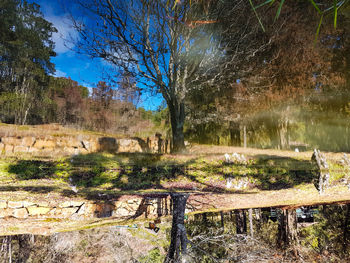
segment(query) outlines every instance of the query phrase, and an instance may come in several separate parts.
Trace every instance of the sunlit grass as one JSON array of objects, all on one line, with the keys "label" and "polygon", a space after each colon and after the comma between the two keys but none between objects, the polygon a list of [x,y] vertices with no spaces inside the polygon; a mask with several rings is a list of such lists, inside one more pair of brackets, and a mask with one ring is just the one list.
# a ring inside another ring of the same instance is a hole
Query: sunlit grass
[{"label": "sunlit grass", "polygon": [[[290,157],[278,156],[275,151],[273,155],[249,155],[247,164],[225,164],[223,156],[217,155],[165,155],[138,153],[113,154],[105,153],[94,153],[63,158],[41,158],[17,157],[0,159],[0,180],[3,182],[7,181],[12,186],[44,185],[51,181],[56,191],[60,192],[69,190],[72,185],[78,188],[79,193],[87,194],[97,192],[126,193],[180,191],[210,191],[230,193],[239,190],[247,193],[259,191],[289,189],[293,188],[302,189],[306,187],[314,187],[314,180],[317,179],[313,164],[307,159],[298,159]],[[330,162],[331,183],[336,183],[345,176],[346,168],[334,162]],[[242,179],[246,182],[244,188],[236,188]],[[233,188],[226,188],[228,178],[232,180]]]}]

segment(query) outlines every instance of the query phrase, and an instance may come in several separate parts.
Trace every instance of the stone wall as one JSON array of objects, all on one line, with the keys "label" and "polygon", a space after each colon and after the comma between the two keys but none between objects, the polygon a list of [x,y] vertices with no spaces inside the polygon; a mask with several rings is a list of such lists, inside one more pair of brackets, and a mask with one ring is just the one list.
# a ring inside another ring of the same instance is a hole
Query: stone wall
[{"label": "stone wall", "polygon": [[[170,196],[156,197],[152,197],[124,196],[123,200],[103,202],[79,201],[65,201],[60,203],[54,204],[47,202],[10,201],[0,200],[0,219],[5,218],[12,217],[20,219],[35,218],[55,218],[60,219],[69,218],[74,220],[96,218],[103,218],[107,217],[128,219],[145,218],[155,218],[172,214],[172,206]],[[185,212],[191,212],[190,205]]]},{"label": "stone wall", "polygon": [[65,155],[82,154],[96,152],[109,152],[113,153],[124,152],[142,152],[159,153],[170,152],[165,147],[168,143],[165,144],[166,141],[157,136],[145,139],[137,138],[128,138],[102,137],[89,135],[65,136],[55,136],[47,135],[42,137],[38,136],[10,136],[8,135],[0,137],[0,153],[8,155],[19,153],[27,153],[33,155]]}]

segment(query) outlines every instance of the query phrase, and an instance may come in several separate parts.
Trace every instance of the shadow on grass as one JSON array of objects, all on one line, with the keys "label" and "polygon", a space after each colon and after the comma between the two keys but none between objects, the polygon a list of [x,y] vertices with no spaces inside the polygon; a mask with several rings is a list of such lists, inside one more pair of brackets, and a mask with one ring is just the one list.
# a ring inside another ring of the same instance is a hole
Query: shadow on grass
[{"label": "shadow on grass", "polygon": [[8,170],[9,173],[15,174],[18,179],[22,180],[39,179],[50,178],[56,171],[56,166],[54,162],[43,161],[35,160],[19,160],[17,163],[9,165]]},{"label": "shadow on grass", "polygon": [[[162,159],[160,154],[140,153],[119,153],[114,155],[110,154],[93,153],[84,155],[79,155],[58,161],[20,160],[8,167],[8,172],[13,174],[20,180],[60,179],[71,185],[78,186],[79,194],[92,199],[105,193],[115,193],[119,191],[128,192],[135,192],[141,190],[173,192],[171,191],[186,191],[191,192],[198,190],[202,192],[225,193],[230,194],[234,193],[245,194],[247,189],[274,190],[289,188],[305,183],[311,183],[314,177],[312,165],[310,161],[301,160],[285,157],[265,155],[256,156],[257,160],[246,165],[236,164],[224,165],[220,160],[213,163],[202,161],[195,157],[186,161],[178,162],[174,159]],[[246,189],[227,190],[226,185],[226,178],[234,178],[238,180],[242,178],[251,178],[251,182]],[[69,196],[75,193],[66,186],[64,187],[42,188],[42,191],[57,191]],[[35,192],[40,191],[38,185],[36,189],[28,187],[27,190]]]},{"label": "shadow on grass", "polygon": [[311,161],[312,160],[301,160],[293,158],[267,155],[257,155],[258,161],[256,162],[256,166],[259,172],[256,177],[262,183],[257,187],[262,190],[276,190],[288,188],[291,188],[298,185],[312,183],[315,177],[315,168]]}]

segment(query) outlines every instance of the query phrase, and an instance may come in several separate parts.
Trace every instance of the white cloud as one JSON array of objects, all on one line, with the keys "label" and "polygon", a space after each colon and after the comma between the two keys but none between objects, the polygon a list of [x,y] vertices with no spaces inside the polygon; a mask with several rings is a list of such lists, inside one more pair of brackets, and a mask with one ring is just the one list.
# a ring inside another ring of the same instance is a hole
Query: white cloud
[{"label": "white cloud", "polygon": [[70,49],[74,47],[73,43],[69,42],[70,38],[76,38],[77,34],[77,32],[69,25],[69,21],[65,15],[59,16],[51,15],[47,15],[49,16],[45,16],[46,19],[54,25],[54,26],[58,31],[57,33],[53,33],[53,34],[52,38],[55,43],[55,51],[59,54],[68,52]]},{"label": "white cloud", "polygon": [[71,27],[69,19],[67,14],[63,13],[58,14],[59,8],[55,8],[49,4],[45,2],[41,4],[42,10],[44,14],[45,19],[52,23],[53,25],[58,31],[57,33],[53,33],[52,39],[55,43],[55,51],[59,54],[65,53],[69,51],[74,47],[74,44],[68,41],[72,38],[76,39],[78,36],[77,32]]},{"label": "white cloud", "polygon": [[67,77],[67,74],[64,72],[58,69],[56,69],[54,76],[57,77]]}]

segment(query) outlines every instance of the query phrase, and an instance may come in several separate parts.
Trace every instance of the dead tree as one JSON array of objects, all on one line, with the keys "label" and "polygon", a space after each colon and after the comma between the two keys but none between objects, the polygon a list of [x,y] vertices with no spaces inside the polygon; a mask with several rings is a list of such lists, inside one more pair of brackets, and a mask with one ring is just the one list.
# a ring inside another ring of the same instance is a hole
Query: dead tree
[{"label": "dead tree", "polygon": [[[186,233],[186,229],[184,223],[184,217],[186,205],[187,200],[189,196],[188,194],[172,193],[171,198],[173,201],[173,215],[171,233],[171,241],[167,256],[164,262],[167,263],[171,263],[180,262],[182,257],[187,254],[187,244],[188,242]],[[180,247],[181,249],[181,256],[180,253]]]},{"label": "dead tree", "polygon": [[319,150],[315,149],[311,159],[315,164],[317,168],[316,169],[317,176],[319,180],[315,182],[315,185],[320,194],[323,194],[325,190],[329,187],[329,180],[330,176],[329,171],[329,167],[327,161],[325,157]]},{"label": "dead tree", "polygon": [[297,228],[297,221],[296,210],[294,209],[288,209],[284,210],[278,209],[277,215],[278,221],[278,233],[277,242],[279,246],[283,248],[284,247],[292,245],[297,243],[298,241]]}]

